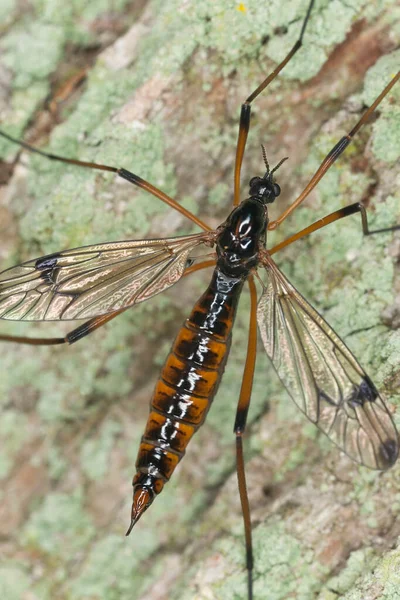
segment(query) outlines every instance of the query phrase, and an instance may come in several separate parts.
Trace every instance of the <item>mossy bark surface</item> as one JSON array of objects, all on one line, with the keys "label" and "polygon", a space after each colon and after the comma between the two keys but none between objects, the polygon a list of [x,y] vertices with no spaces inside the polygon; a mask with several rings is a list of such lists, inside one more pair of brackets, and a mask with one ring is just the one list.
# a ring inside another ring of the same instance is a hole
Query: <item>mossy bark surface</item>
[{"label": "mossy bark surface", "polygon": [[[249,302],[246,289],[241,300],[229,363],[219,392],[205,424],[194,438],[172,481],[126,539],[131,499],[131,483],[138,444],[148,414],[148,401],[160,367],[178,329],[211,276],[204,272],[186,278],[166,293],[132,309],[102,329],[72,347],[38,348],[2,344],[0,371],[0,479],[0,596],[9,600],[245,599],[246,593],[242,524],[235,472],[233,426],[245,355]],[[155,184],[216,228],[224,220],[232,205],[235,144],[241,102],[279,62],[297,38],[307,3],[303,0],[233,2],[214,0],[143,0],[87,3],[35,0],[27,4],[9,0],[0,7],[0,120],[3,129],[54,153],[124,167]],[[280,385],[260,345],[246,443],[248,485],[254,523],[255,599],[277,600],[395,599],[398,592],[400,483],[398,465],[383,475],[355,466],[303,418]],[[260,143],[264,143],[271,164],[290,156],[275,176],[283,191],[271,213],[274,219],[303,188],[330,148],[350,129],[399,68],[400,13],[396,1],[319,1],[310,20],[303,46],[281,77],[256,101],[242,174],[242,198],[246,197],[250,177],[264,173]],[[0,139],[0,259],[2,268],[55,251],[104,241],[172,236],[197,230],[153,197],[110,175],[46,161]],[[344,339],[394,409],[399,401],[400,365],[399,235],[385,234],[364,238],[356,215],[328,227],[274,256],[284,272]],[[304,204],[268,241],[269,247],[332,211],[358,201],[365,202],[372,229],[400,224],[400,88],[399,84]],[[68,332],[75,323],[30,324],[2,322],[2,332],[50,337]],[[86,76],[77,87],[65,87],[84,69]]]}]

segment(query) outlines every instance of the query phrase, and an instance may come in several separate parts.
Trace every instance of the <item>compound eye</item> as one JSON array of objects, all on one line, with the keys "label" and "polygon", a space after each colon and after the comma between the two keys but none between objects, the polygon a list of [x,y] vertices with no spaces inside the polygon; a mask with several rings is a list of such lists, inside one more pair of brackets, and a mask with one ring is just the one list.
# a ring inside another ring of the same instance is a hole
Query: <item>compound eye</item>
[{"label": "compound eye", "polygon": [[250,188],[254,186],[255,184],[259,182],[260,178],[256,176],[256,177],[251,178],[251,180],[249,182],[249,186]]},{"label": "compound eye", "polygon": [[276,197],[280,195],[281,191],[281,189],[279,185],[275,183],[273,185],[273,192],[275,196]]}]

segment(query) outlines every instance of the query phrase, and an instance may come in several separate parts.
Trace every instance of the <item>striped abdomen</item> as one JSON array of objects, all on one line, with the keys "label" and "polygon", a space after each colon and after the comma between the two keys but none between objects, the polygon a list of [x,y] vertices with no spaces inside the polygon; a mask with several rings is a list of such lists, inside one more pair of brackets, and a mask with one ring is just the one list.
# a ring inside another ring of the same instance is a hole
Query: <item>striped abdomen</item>
[{"label": "striped abdomen", "polygon": [[180,330],[158,380],[151,401],[150,413],[140,447],[136,464],[137,471],[133,480],[134,492],[132,511],[132,522],[128,533],[141,515],[161,491],[184,454],[187,445],[193,435],[204,421],[208,410],[219,386],[230,347],[233,323],[240,294],[243,286],[244,278],[230,278],[215,269],[210,285],[194,307],[190,316],[185,322]]}]

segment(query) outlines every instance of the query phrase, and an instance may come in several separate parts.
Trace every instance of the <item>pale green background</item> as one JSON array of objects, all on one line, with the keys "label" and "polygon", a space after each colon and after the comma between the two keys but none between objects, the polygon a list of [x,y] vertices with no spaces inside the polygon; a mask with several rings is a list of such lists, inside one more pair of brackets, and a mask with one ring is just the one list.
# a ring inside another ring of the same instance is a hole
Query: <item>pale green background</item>
[{"label": "pale green background", "polygon": [[[108,326],[72,347],[34,348],[3,345],[0,369],[1,424],[0,597],[9,599],[96,600],[245,598],[244,554],[241,518],[234,471],[233,423],[245,353],[248,298],[244,292],[227,373],[204,428],[198,433],[174,479],[127,539],[133,469],[151,390],[174,335],[210,276],[203,274],[184,281],[169,292],[124,314]],[[87,54],[120,38],[135,24],[142,38],[126,66],[112,65],[103,53],[95,63],[80,95],[68,102],[48,141],[52,152],[124,167],[151,181],[216,227],[227,216],[232,199],[232,172],[239,105],[295,42],[306,7],[305,1],[217,1],[81,2],[33,1],[27,6],[9,0],[0,4],[1,123],[8,132],[23,137],[29,124],[37,123],[66,56]],[[255,599],[361,599],[378,589],[378,598],[397,599],[399,558],[396,542],[400,492],[398,466],[383,476],[354,466],[309,425],[289,401],[260,347],[247,442],[249,489],[255,523]],[[302,49],[284,73],[256,105],[243,174],[244,182],[262,171],[261,142],[265,144],[272,164],[289,154],[277,177],[283,189],[281,206],[300,191],[330,148],[354,123],[399,67],[399,53],[387,55],[400,37],[399,8],[395,2],[347,2],[318,0]],[[101,241],[173,235],[196,230],[154,198],[106,174],[70,168],[23,153],[7,190],[1,191],[0,254],[3,267],[53,251]],[[398,402],[400,333],[387,326],[398,289],[398,244],[391,234],[363,239],[356,215],[296,244],[276,257],[277,263],[342,336],[392,404]],[[331,211],[361,199],[368,201],[371,226],[382,227],[399,223],[400,85],[382,105],[377,122],[367,126],[302,208],[271,238],[270,245]],[[2,324],[2,332],[56,336],[74,326]],[[364,79],[363,57],[374,52],[382,58]],[[1,155],[11,161],[19,149],[0,139]]]}]

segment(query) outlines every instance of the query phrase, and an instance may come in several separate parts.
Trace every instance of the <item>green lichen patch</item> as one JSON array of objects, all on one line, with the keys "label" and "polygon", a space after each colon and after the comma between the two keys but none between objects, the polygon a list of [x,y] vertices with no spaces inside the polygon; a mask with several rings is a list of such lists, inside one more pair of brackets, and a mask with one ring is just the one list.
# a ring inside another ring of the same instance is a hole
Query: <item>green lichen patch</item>
[{"label": "green lichen patch", "polygon": [[114,421],[110,420],[103,424],[101,431],[96,439],[89,439],[82,445],[81,452],[81,464],[85,473],[90,479],[95,480],[103,478],[106,474],[108,469],[110,454],[113,447],[115,438],[120,431],[120,425]]},{"label": "green lichen patch", "polygon": [[81,490],[76,490],[71,494],[52,493],[47,496],[40,507],[33,512],[20,534],[20,541],[24,546],[41,552],[46,560],[53,562],[62,562],[69,559],[74,553],[84,548],[93,535],[94,529],[88,516],[85,512],[83,506],[83,495]]},{"label": "green lichen patch", "polygon": [[398,591],[400,583],[399,572],[399,551],[396,549],[385,556],[378,564],[374,564],[374,568],[364,575],[355,583],[354,588],[343,595],[343,600],[363,600],[371,594],[383,600],[395,600],[398,596]]},{"label": "green lichen patch", "polygon": [[139,598],[142,578],[140,566],[142,561],[146,559],[154,548],[154,540],[142,533],[140,543],[133,552],[131,539],[113,535],[105,536],[94,544],[90,552],[81,565],[76,577],[67,584],[66,597],[77,600],[85,600],[91,598],[106,598],[110,600],[127,600],[132,598],[132,592]]},{"label": "green lichen patch", "polygon": [[[372,149],[376,158],[388,163],[394,163],[398,158],[400,154],[400,112],[399,108],[400,98],[399,85],[393,87],[389,95],[383,102],[379,109],[381,114],[380,118],[374,125],[373,130]],[[363,95],[363,99],[367,104],[371,104],[384,87],[391,81],[398,71],[398,67],[400,59],[400,51],[396,51],[382,58],[367,73]]]},{"label": "green lichen patch", "polygon": [[24,568],[10,562],[9,564],[5,563],[0,567],[0,593],[2,598],[7,598],[7,600],[19,600],[25,596],[29,591],[31,585],[29,575]]},{"label": "green lichen patch", "polygon": [[27,422],[26,417],[18,412],[10,410],[2,411],[2,416],[0,424],[0,443],[2,450],[0,458],[0,479],[5,478],[9,472],[15,459],[15,455],[22,446],[25,438],[25,429],[27,426]]},{"label": "green lichen patch", "polygon": [[[0,403],[14,412],[22,395],[31,398],[30,410],[38,421],[34,435],[43,437],[45,449],[34,457],[48,472],[51,490],[37,489],[29,508],[33,513],[17,541],[26,553],[32,592],[41,598],[138,598],[161,577],[167,598],[244,597],[246,582],[242,526],[234,469],[234,419],[246,349],[249,302],[244,290],[227,371],[204,428],[196,435],[176,475],[127,539],[114,535],[124,518],[108,509],[125,502],[124,515],[128,523],[135,456],[157,370],[182,320],[207,283],[198,273],[167,293],[135,308],[76,345],[51,349],[7,346],[1,360]],[[115,71],[101,57],[89,75],[79,102],[68,110],[65,123],[53,129],[47,148],[63,155],[124,166],[147,179],[217,225],[225,215],[217,200],[231,206],[233,162],[239,104],[294,43],[308,2],[183,2],[149,2],[148,32],[129,66]],[[265,505],[282,520],[302,509],[295,505],[268,504],[260,490],[272,479],[274,493],[296,498],[299,482],[312,481],[312,499],[329,514],[334,510],[340,482],[320,471],[334,472],[341,459],[292,404],[260,348],[245,446],[250,465],[250,490],[260,528],[255,530],[256,596],[264,597],[270,583],[277,599],[298,594],[304,600],[315,597],[323,586],[324,572],[315,557],[316,540],[306,540],[307,532],[269,523]],[[334,46],[344,40],[352,24],[365,19],[382,26],[381,14],[393,20],[394,2],[380,3],[318,2],[301,50],[286,73],[255,103],[243,183],[262,168],[260,141],[272,142],[267,155],[283,157],[285,141],[294,137],[301,150],[290,152],[291,160],[276,176],[293,199],[332,146],[356,121],[363,111],[359,95],[351,98],[350,111],[331,79],[322,91],[294,81],[315,75]],[[7,263],[74,246],[102,241],[171,235],[190,227],[157,200],[109,174],[76,169],[25,154],[21,161],[28,164],[27,193],[15,192],[5,203],[15,219],[17,233]],[[395,377],[399,354],[398,332],[388,332],[380,318],[381,310],[393,301],[393,252],[389,252],[392,236],[363,240],[359,219],[355,216],[338,223],[276,255],[277,262],[312,303],[320,309],[356,353],[380,387]],[[291,233],[343,205],[366,199],[372,226],[381,227],[394,223],[398,212],[398,193],[386,165],[368,142],[386,113],[394,132],[396,115],[386,101],[378,119],[358,137],[306,202],[269,242]],[[31,81],[30,89],[11,88],[9,130],[19,136],[47,94],[50,80],[66,37],[85,48],[94,40],[90,22],[107,9],[102,1],[83,6],[33,1],[40,31],[55,31],[52,39],[54,64],[49,57],[21,70],[20,77]],[[348,468],[356,481],[342,502],[363,506],[359,511],[366,531],[380,531],[379,488],[393,500],[393,512],[400,503],[393,473],[367,478]],[[5,325],[2,331],[45,336],[66,334],[75,324]],[[3,472],[8,472],[20,446],[21,419],[4,421],[10,447]],[[282,470],[275,479],[264,471],[270,453],[281,460]],[[10,36],[7,68],[17,70],[18,43]],[[183,566],[168,580],[169,555],[179,555]],[[18,32],[35,34],[35,24],[29,20],[17,23]],[[150,102],[146,91],[158,86],[160,75],[169,78]],[[140,118],[123,120],[132,102]],[[394,156],[395,142],[386,134],[387,156]],[[89,493],[66,494],[70,482]],[[262,423],[260,416],[270,402],[272,410]],[[278,434],[273,438],[265,433],[265,422]],[[40,41],[29,40],[33,57]],[[15,150],[4,144],[7,156],[15,156]],[[306,165],[293,169],[308,152]],[[382,89],[378,81],[372,85],[376,94]],[[50,575],[58,587],[45,584]],[[318,464],[310,448],[321,455]],[[118,11],[123,2],[112,5]]]},{"label": "green lichen patch", "polygon": [[[273,524],[258,526],[254,531],[254,549],[257,557],[254,574],[254,597],[259,598],[268,597],[269,600],[283,600],[293,595],[302,600],[310,600],[318,590],[324,577],[324,568],[317,563],[312,553],[293,536],[286,532],[283,523],[277,522]],[[192,567],[186,591],[173,597],[185,600],[195,597],[201,600],[211,597],[222,599],[240,599],[246,597],[247,583],[247,574],[244,568],[244,546],[237,539],[227,536],[215,544],[208,556],[203,559],[206,568],[197,571]]]},{"label": "green lichen patch", "polygon": [[328,580],[326,584],[327,589],[335,590],[335,598],[351,590],[358,578],[364,574],[366,570],[370,569],[376,562],[376,558],[372,550],[368,548],[352,552],[347,562],[345,567],[341,570],[340,574]]}]

